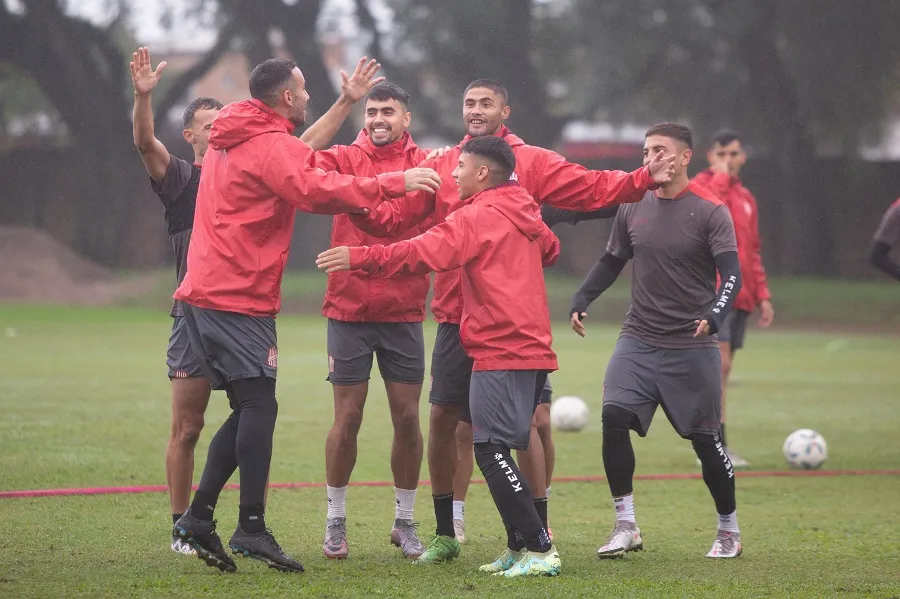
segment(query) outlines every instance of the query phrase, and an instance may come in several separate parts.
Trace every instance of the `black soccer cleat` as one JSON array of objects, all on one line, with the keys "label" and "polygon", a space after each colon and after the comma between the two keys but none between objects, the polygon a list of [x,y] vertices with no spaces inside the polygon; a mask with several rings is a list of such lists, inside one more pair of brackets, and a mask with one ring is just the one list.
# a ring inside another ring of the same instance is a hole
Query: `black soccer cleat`
[{"label": "black soccer cleat", "polygon": [[266,564],[271,568],[285,572],[304,572],[304,566],[283,552],[269,529],[259,533],[246,533],[239,524],[229,543],[233,553],[259,560]]},{"label": "black soccer cleat", "polygon": [[216,532],[216,522],[200,520],[193,516],[189,508],[174,525],[174,532],[195,550],[197,556],[209,566],[217,568],[224,572],[233,572],[237,569],[235,564],[224,548],[220,538]]}]

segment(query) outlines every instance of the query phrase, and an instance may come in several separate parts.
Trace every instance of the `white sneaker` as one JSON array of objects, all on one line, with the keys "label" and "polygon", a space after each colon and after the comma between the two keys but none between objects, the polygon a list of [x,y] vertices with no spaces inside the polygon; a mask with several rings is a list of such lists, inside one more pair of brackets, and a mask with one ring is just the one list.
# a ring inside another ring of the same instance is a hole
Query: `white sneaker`
[{"label": "white sneaker", "polygon": [[643,541],[640,533],[640,529],[634,523],[626,521],[617,521],[615,527],[609,536],[605,544],[597,550],[598,557],[602,559],[611,558],[622,557],[625,553],[633,551],[639,551],[643,549]]},{"label": "white sneaker", "polygon": [[717,536],[707,557],[712,558],[735,558],[742,554],[742,547],[740,533],[736,533],[720,530],[718,530]]},{"label": "white sneaker", "polygon": [[466,539],[466,534],[464,520],[460,519],[454,519],[453,523],[456,540],[461,544],[465,543]]}]

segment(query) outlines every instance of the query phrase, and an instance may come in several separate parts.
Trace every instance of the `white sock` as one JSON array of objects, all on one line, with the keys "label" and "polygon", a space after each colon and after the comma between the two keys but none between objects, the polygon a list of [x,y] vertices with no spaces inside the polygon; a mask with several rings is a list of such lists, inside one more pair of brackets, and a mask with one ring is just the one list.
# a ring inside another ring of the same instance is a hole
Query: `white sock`
[{"label": "white sock", "polygon": [[551,487],[549,486],[547,486],[546,491],[546,496],[549,500],[551,492]]},{"label": "white sock", "polygon": [[633,497],[633,493],[625,496],[617,498],[613,498],[617,521],[627,521],[632,523],[636,523]]},{"label": "white sock", "polygon": [[328,506],[327,519],[338,518],[346,518],[346,513],[345,504],[347,487],[336,487],[326,486]]},{"label": "white sock", "polygon": [[459,501],[453,500],[453,520],[464,520],[464,509],[465,501]]},{"label": "white sock", "polygon": [[412,520],[415,500],[417,491],[416,489],[408,490],[395,487],[396,507],[395,518],[401,520]]},{"label": "white sock", "polygon": [[738,520],[737,522],[736,510],[730,514],[726,515],[718,515],[718,529],[724,531],[739,533]]}]

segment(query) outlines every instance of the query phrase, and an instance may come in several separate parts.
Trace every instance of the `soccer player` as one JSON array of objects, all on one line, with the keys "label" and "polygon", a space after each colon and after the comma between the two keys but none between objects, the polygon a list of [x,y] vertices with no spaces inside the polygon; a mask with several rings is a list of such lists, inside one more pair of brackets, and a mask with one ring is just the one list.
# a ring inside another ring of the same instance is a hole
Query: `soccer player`
[{"label": "soccer player", "polygon": [[722,325],[718,338],[722,364],[721,440],[734,468],[748,467],[749,463],[729,449],[726,433],[726,392],[736,351],[743,348],[748,318],[757,306],[760,313],[758,323],[761,328],[768,328],[774,320],[774,311],[761,256],[761,245],[758,224],[757,204],[753,195],[740,181],[739,174],[747,158],[741,135],[735,131],[723,130],[716,133],[707,155],[709,167],[694,178],[696,182],[712,191],[728,208],[733,221],[742,271],[742,288],[735,301],[734,308]]},{"label": "soccer player", "polygon": [[[517,451],[518,463],[531,489],[546,489],[546,495],[534,503],[552,542],[553,534],[548,523],[548,512],[552,474],[555,464],[555,447],[553,443],[550,419],[550,408],[552,400],[552,387],[548,376],[544,387],[538,391],[528,450]],[[474,456],[472,451],[473,437],[471,419],[468,406],[463,406],[456,432],[458,463],[453,485],[453,523],[456,539],[462,544],[466,541],[465,516],[465,501],[474,467]],[[546,204],[541,207],[542,220],[551,228],[560,223],[576,224],[581,221],[614,217],[620,206],[615,206],[585,213],[556,208]]]},{"label": "soccer player", "polygon": [[470,140],[462,146],[453,175],[458,183],[458,195],[466,204],[440,224],[414,239],[385,246],[335,248],[320,254],[317,265],[328,272],[355,267],[387,277],[397,274],[458,271],[462,296],[462,322],[460,334],[464,349],[475,360],[469,383],[476,458],[508,533],[508,549],[494,562],[479,570],[509,577],[559,574],[560,560],[537,513],[530,491],[509,450],[527,448],[536,389],[542,388],[547,372],[557,369],[556,357],[550,346],[552,337],[541,264],[555,262],[560,243],[540,219],[538,205],[516,181],[509,181],[517,161],[509,145],[499,137],[487,136]]},{"label": "soccer player", "polygon": [[900,280],[900,267],[890,256],[891,248],[897,245],[900,240],[900,199],[897,199],[888,209],[883,216],[874,236],[870,260],[873,265],[894,278]]},{"label": "soccer player", "polygon": [[303,571],[302,565],[284,553],[264,522],[264,496],[269,470],[277,408],[275,391],[278,357],[275,318],[280,309],[280,285],[288,254],[296,210],[326,214],[373,207],[386,197],[401,195],[413,189],[436,189],[440,183],[435,171],[420,168],[369,178],[357,178],[315,168],[313,149],[290,133],[305,122],[308,97],[302,72],[292,60],[279,58],[263,61],[250,75],[250,100],[227,105],[213,122],[197,199],[193,236],[187,259],[188,270],[174,297],[184,302],[186,324],[193,350],[213,388],[225,389],[233,412],[212,439],[204,471],[190,507],[174,526],[207,564],[228,572],[236,569],[215,531],[214,510],[221,490],[236,469],[240,471],[239,523],[229,543],[233,551],[257,559],[281,571]]},{"label": "soccer player", "polygon": [[[593,171],[566,161],[558,153],[526,144],[504,125],[511,112],[506,89],[495,80],[480,79],[468,84],[463,101],[463,118],[467,134],[462,143],[481,136],[499,136],[512,147],[517,163],[514,178],[539,203],[580,211],[588,211],[626,202],[638,201],[647,190],[669,181],[674,157],[653,156],[644,167],[631,173],[616,171]],[[469,384],[473,362],[464,350],[459,337],[462,307],[459,272],[440,272],[435,275],[432,312],[439,323],[431,362],[430,425],[427,453],[437,527],[435,536],[419,559],[419,563],[438,563],[458,555],[459,547],[453,524],[453,483],[458,459],[455,437],[462,408],[469,403]],[[421,165],[434,167],[444,183],[434,196],[420,197],[416,194],[381,204],[366,216],[351,216],[360,228],[373,235],[383,237],[404,231],[428,219],[438,225],[463,204],[449,176],[458,164],[461,144],[439,157],[425,162]],[[535,489],[536,499],[541,501],[542,489]]]},{"label": "soccer player", "polygon": [[[185,110],[183,118],[183,137],[192,147],[194,155],[193,163],[172,155],[155,136],[151,95],[168,63],[164,61],[152,69],[149,49],[141,46],[133,55],[130,67],[134,87],[133,138],[151,180],[151,185],[165,207],[165,219],[175,256],[177,285],[184,279],[202,161],[208,147],[210,127],[223,104],[212,98],[201,97],[192,101]],[[168,375],[172,385],[172,424],[166,451],[166,470],[173,525],[188,507],[194,466],[194,450],[204,423],[204,414],[210,397],[210,388],[193,354],[184,321],[184,311],[180,301],[175,300],[171,312],[173,323],[167,354]],[[363,57],[351,77],[342,72],[343,82],[341,97],[329,111],[304,133],[303,140],[315,147],[323,147],[334,135],[349,112],[349,106],[360,100],[369,88],[384,78],[373,78],[380,65]],[[171,548],[182,553],[194,552],[173,530]]]},{"label": "soccer player", "polygon": [[[718,511],[718,531],[708,557],[731,558],[741,554],[741,542],[736,513],[734,470],[718,436],[721,383],[721,361],[715,334],[720,330],[742,285],[734,230],[727,207],[709,191],[688,179],[687,169],[692,153],[692,132],[685,126],[664,122],[647,130],[644,148],[645,162],[661,150],[676,154],[676,170],[671,182],[648,194],[640,202],[620,207],[605,253],[574,296],[570,313],[573,330],[584,337],[584,321],[589,305],[615,281],[629,259],[633,261],[631,306],[605,374],[602,417],[604,466],[615,508],[616,522],[613,531],[598,552],[600,558],[618,557],[644,547],[636,522],[633,495],[635,460],[629,430],[645,436],[659,403],[678,434],[690,440],[702,466],[703,477]],[[721,281],[716,290],[717,270]]]},{"label": "soccer player", "polygon": [[[390,538],[406,557],[417,558],[424,550],[412,521],[414,504],[422,460],[423,444],[419,421],[419,402],[425,370],[423,323],[430,279],[428,274],[414,274],[385,278],[361,271],[329,273],[322,314],[327,318],[328,380],[333,384],[335,419],[326,441],[327,516],[323,552],[327,558],[342,559],[348,556],[345,500],[349,481],[357,456],[357,437],[362,421],[374,355],[384,380],[394,429],[391,459],[395,488],[395,519]],[[351,146],[338,146],[316,153],[316,163],[321,169],[357,176],[370,176],[415,167],[426,158],[427,151],[417,147],[407,131],[412,117],[408,109],[409,95],[394,83],[384,82],[372,88],[365,98],[365,126]],[[345,215],[336,215],[333,221],[331,243],[332,247],[386,244],[413,237],[420,232],[419,227],[383,239],[367,235]]]}]

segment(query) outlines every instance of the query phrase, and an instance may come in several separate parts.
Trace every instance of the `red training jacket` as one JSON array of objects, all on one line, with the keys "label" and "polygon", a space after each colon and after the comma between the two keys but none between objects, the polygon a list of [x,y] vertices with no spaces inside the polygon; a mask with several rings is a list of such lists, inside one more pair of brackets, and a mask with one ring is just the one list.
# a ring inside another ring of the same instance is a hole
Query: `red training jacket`
[{"label": "red training jacket", "polygon": [[759,232],[757,206],[754,196],[742,184],[738,178],[734,178],[726,173],[718,173],[708,169],[696,174],[694,181],[712,191],[728,208],[733,220],[741,267],[742,287],[735,301],[734,308],[751,313],[761,301],[772,299],[761,257],[761,242]]},{"label": "red training jacket", "polygon": [[[429,274],[403,276],[386,279],[360,271],[340,271],[329,274],[322,312],[324,317],[349,322],[422,322],[425,317],[425,304],[430,282]],[[367,131],[363,129],[351,146],[337,146],[316,153],[316,165],[327,171],[331,170],[356,176],[374,176],[388,172],[405,170],[415,167],[426,158],[427,152],[418,148],[407,132],[399,141],[378,148],[370,140]],[[390,243],[410,238],[424,231],[425,227],[415,227],[403,234],[381,237],[369,235],[357,227],[346,214],[334,216],[330,246],[364,246]]]},{"label": "red training jacket", "polygon": [[559,241],[541,219],[539,207],[523,187],[514,181],[482,191],[471,197],[462,208],[447,217],[443,223],[412,239],[386,246],[356,247],[350,249],[351,266],[386,277],[402,274],[455,271],[459,274],[463,308],[460,329],[460,340],[467,353],[474,361],[473,370],[558,370],[556,355],[551,348],[552,336],[547,298],[542,267],[555,262],[559,254]]},{"label": "red training jacket", "polygon": [[[540,204],[548,204],[561,208],[585,212],[622,203],[638,202],[647,190],[657,188],[650,175],[648,166],[629,173],[618,171],[594,171],[567,161],[560,155],[547,149],[528,145],[503,125],[497,134],[509,143],[513,150],[517,161],[514,178]],[[435,195],[419,192],[391,202],[385,202],[367,216],[351,215],[352,220],[361,228],[374,235],[398,234],[430,217],[433,224],[439,224],[462,205],[452,173],[458,164],[461,146],[471,138],[467,135],[460,144],[442,156],[422,163],[420,166],[434,168],[442,179],[442,185]],[[438,322],[459,323],[462,313],[459,272],[440,272],[435,276],[432,312]]]},{"label": "red training jacket", "polygon": [[187,274],[173,297],[199,307],[262,316],[274,316],[281,308],[280,288],[284,267],[287,260],[296,209],[307,212],[330,214],[374,207],[387,196],[400,196],[406,192],[403,173],[380,175],[376,178],[356,178],[315,168],[314,150],[292,134],[293,125],[258,100],[231,103],[221,110],[212,125],[209,149],[204,159],[196,206],[192,238],[187,259]]}]

